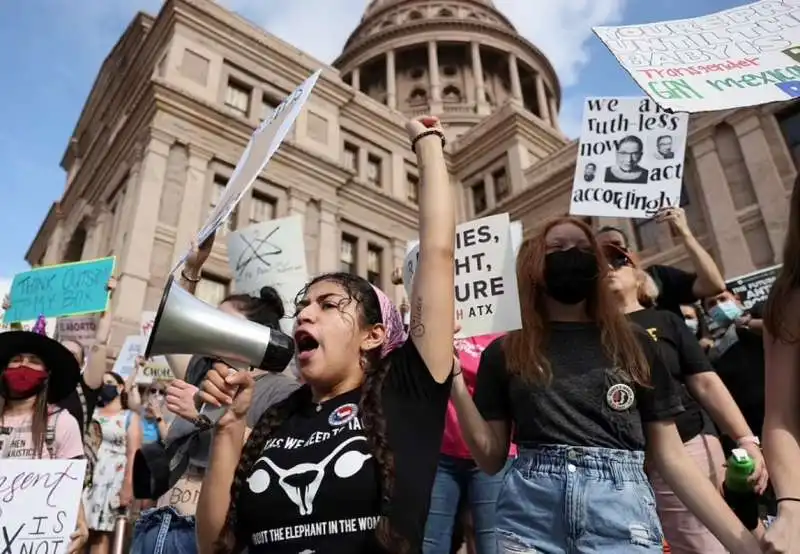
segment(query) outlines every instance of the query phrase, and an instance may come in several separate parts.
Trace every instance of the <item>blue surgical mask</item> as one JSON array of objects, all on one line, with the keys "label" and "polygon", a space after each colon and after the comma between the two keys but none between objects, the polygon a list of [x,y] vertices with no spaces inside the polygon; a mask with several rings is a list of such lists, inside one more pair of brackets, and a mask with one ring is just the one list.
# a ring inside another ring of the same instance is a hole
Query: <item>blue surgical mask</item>
[{"label": "blue surgical mask", "polygon": [[710,316],[719,326],[728,326],[743,315],[743,311],[733,300],[727,300],[716,305],[708,311]]},{"label": "blue surgical mask", "polygon": [[692,333],[692,334],[696,334],[698,329],[699,322],[695,319],[690,319],[688,318],[684,320],[686,325]]}]

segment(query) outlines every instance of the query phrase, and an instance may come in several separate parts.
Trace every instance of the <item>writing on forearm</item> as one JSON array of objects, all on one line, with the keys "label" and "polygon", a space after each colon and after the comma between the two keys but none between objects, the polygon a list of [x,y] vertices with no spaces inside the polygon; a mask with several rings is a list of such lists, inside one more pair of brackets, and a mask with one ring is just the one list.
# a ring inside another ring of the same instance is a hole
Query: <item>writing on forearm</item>
[{"label": "writing on forearm", "polygon": [[423,303],[421,297],[413,304],[409,328],[409,335],[415,338],[421,338],[425,333],[425,327],[422,321],[423,313]]}]

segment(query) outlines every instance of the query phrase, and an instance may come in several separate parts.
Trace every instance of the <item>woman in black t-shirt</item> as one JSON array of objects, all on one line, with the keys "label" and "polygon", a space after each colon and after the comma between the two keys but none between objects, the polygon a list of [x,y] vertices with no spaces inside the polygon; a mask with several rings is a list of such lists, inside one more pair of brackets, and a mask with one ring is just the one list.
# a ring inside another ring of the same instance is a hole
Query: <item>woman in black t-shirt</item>
[{"label": "woman in black t-shirt", "polygon": [[479,369],[474,404],[460,378],[454,379],[453,394],[463,435],[478,465],[486,472],[495,473],[503,466],[512,432],[520,453],[507,474],[497,505],[497,532],[502,550],[624,554],[662,551],[662,535],[652,490],[643,469],[645,447],[652,455],[651,459],[680,496],[733,553],[757,553],[759,546],[687,456],[673,421],[682,410],[678,388],[658,354],[655,343],[643,332],[636,333],[619,309],[605,281],[609,267],[588,226],[575,217],[561,217],[546,224],[537,236],[523,244],[518,255],[517,272],[523,327],[485,349]]},{"label": "woman in black t-shirt", "polygon": [[295,337],[297,364],[305,385],[262,415],[243,447],[246,414],[252,392],[252,378],[245,372],[224,376],[214,366],[203,386],[202,400],[218,405],[231,405],[215,431],[208,469],[196,510],[199,554],[239,552],[245,546],[250,554],[419,552],[436,468],[450,388],[453,346],[455,204],[443,154],[444,135],[436,118],[421,118],[406,125],[421,168],[420,255],[412,290],[410,339],[399,312],[384,293],[362,278],[342,272],[315,277],[301,294],[297,307]]},{"label": "woman in black t-shirt", "polygon": [[[695,337],[682,319],[672,312],[643,308],[657,293],[647,274],[641,270],[634,255],[614,245],[605,245],[604,252],[611,268],[608,279],[608,284],[623,311],[631,321],[646,331],[655,341],[670,373],[681,385],[681,398],[685,411],[675,418],[676,426],[688,454],[716,488],[721,489],[724,478],[725,457],[721,443],[703,410],[707,411],[720,429],[731,438],[755,460],[756,470],[751,477],[756,492],[761,495],[767,486],[768,477],[757,436],[752,432],[730,393],[714,370]],[[671,488],[655,468],[648,472],[655,492],[659,514],[666,538],[674,552],[681,554],[725,554],[726,550],[713,535],[675,495]]]}]

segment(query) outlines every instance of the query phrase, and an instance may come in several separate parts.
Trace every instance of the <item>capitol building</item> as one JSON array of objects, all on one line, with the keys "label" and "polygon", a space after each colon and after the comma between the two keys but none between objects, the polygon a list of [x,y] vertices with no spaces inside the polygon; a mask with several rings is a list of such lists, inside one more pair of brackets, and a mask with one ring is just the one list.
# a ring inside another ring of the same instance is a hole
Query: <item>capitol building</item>
[{"label": "capitol building", "polygon": [[[55,200],[25,257],[34,266],[116,255],[119,284],[111,308],[115,321],[110,344],[118,348],[128,334],[138,334],[140,312],[156,309],[168,272],[216,202],[256,125],[290,92],[320,66],[324,69],[310,100],[279,150],[220,234],[261,221],[296,214],[304,216],[307,267],[311,273],[342,270],[363,275],[401,301],[404,291],[391,283],[391,272],[403,262],[407,241],[417,238],[418,172],[403,124],[407,118],[423,114],[439,115],[446,128],[448,165],[458,196],[457,212],[461,221],[504,212],[522,223],[527,236],[546,218],[568,211],[577,147],[557,126],[562,92],[553,67],[536,46],[518,34],[511,22],[488,0],[372,0],[332,67],[321,63],[210,0],[167,0],[157,16],[138,13],[104,61],[60,162],[67,175],[63,195]],[[783,103],[692,116],[687,150],[683,202],[693,232],[715,258],[728,278],[779,263],[788,215],[788,199],[800,159],[800,103]],[[685,251],[666,226],[647,221],[586,218],[593,227],[612,224],[629,230],[646,262],[689,267]],[[227,293],[231,279],[224,237],[219,237],[198,288],[198,297],[215,304]]]}]

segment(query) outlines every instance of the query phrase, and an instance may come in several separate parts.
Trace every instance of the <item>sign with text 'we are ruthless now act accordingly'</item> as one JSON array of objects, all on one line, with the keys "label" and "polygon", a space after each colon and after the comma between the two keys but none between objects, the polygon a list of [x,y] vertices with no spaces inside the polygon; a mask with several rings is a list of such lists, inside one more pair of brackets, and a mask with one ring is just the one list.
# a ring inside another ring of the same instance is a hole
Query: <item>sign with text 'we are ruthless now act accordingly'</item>
[{"label": "sign with text 'we are ruthless now act accordingly'", "polygon": [[675,111],[698,112],[732,109],[800,97],[800,3],[786,0],[762,0],[754,3],[691,19],[666,21],[648,24],[611,27],[594,27],[594,32],[648,95],[664,107]]},{"label": "sign with text 'we are ruthless now act accordingly'", "polygon": [[[457,338],[465,338],[509,331],[522,328],[515,268],[515,253],[508,214],[500,214],[460,224],[456,229],[455,258],[455,316],[462,329]],[[409,298],[420,254],[418,242],[410,248],[405,258],[403,268],[403,282]]]},{"label": "sign with text 'we are ruthless now act accordingly'", "polygon": [[79,315],[106,311],[109,295],[107,284],[114,271],[115,258],[109,257],[93,260],[38,268],[15,275],[9,295],[11,305],[4,315],[3,323],[12,323],[35,320],[41,315],[47,318],[64,316]]},{"label": "sign with text 'we are ruthless now act accordingly'", "polygon": [[[210,213],[196,238],[197,244],[202,244],[230,215],[264,169],[283,141],[309,98],[322,71],[318,70],[292,92],[256,129],[235,168],[216,206]],[[188,255],[188,251],[178,261],[172,271],[176,271]]]},{"label": "sign with text 'we are ruthless now act accordingly'", "polygon": [[648,97],[635,98],[586,98],[570,208],[570,214],[584,216],[650,218],[661,208],[680,206],[686,136],[689,117],[684,113],[676,114],[666,112]]},{"label": "sign with text 'we are ruthless now act accordingly'", "polygon": [[5,460],[0,460],[0,554],[66,554],[70,536],[75,529],[86,468],[86,460]]}]

